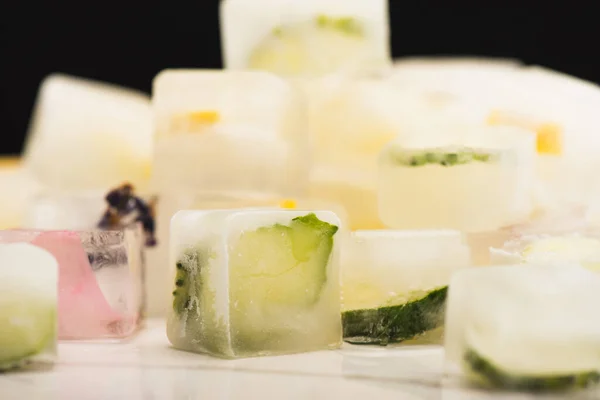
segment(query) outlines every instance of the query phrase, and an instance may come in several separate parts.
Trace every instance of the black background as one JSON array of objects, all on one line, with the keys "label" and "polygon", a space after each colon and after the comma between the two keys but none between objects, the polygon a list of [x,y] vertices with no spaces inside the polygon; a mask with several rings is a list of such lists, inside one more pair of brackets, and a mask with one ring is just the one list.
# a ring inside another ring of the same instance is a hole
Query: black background
[{"label": "black background", "polygon": [[[57,1],[0,1],[0,154],[14,154],[21,150],[39,82],[49,73],[60,72],[112,82],[150,92],[151,79],[163,68],[173,67],[221,68],[218,4],[216,0],[137,2],[123,0],[119,3],[87,1],[69,3]],[[600,81],[600,29],[596,10],[580,8],[586,4],[593,5],[593,1],[561,1],[565,6],[556,7],[544,1],[520,2],[512,7],[509,2],[487,0],[466,6],[449,0],[425,1],[390,0],[393,57],[412,55],[475,55],[519,58],[527,63],[542,65],[594,81]]]}]

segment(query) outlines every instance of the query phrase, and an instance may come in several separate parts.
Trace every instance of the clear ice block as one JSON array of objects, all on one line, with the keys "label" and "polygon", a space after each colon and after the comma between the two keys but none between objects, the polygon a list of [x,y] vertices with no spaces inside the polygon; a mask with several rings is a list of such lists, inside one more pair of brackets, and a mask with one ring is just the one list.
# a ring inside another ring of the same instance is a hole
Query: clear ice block
[{"label": "clear ice block", "polygon": [[429,334],[432,341],[436,337],[440,342],[439,333],[443,324],[446,293],[450,277],[456,271],[470,266],[470,249],[465,245],[461,232],[448,230],[432,231],[405,231],[381,230],[382,231],[353,231],[342,248],[341,264],[342,272],[342,316],[345,341],[358,344],[386,344],[405,341]]},{"label": "clear ice block", "polygon": [[490,260],[493,265],[516,264],[556,264],[573,263],[595,272],[600,272],[600,232],[591,230],[584,230],[580,232],[560,232],[526,235],[510,239],[499,248],[490,248]]},{"label": "clear ice block", "polygon": [[46,251],[25,243],[0,244],[0,371],[21,367],[31,362],[52,363],[56,355],[58,265],[53,256]]},{"label": "clear ice block", "polygon": [[51,253],[58,263],[59,271],[58,286],[58,334],[60,339],[73,340],[90,340],[126,338],[137,330],[143,311],[143,245],[141,228],[121,231],[50,231],[16,230],[0,232],[0,243],[28,243]]},{"label": "clear ice block", "polygon": [[202,190],[215,193],[272,193],[281,196],[295,196],[302,193],[307,183],[310,164],[308,135],[304,116],[305,112],[303,103],[297,92],[283,80],[265,72],[196,70],[165,70],[154,79],[153,99],[156,127],[156,140],[152,186],[160,192],[172,190]]},{"label": "clear ice block", "polygon": [[308,0],[300,2],[288,0],[263,0],[250,2],[243,0],[226,0],[221,3],[220,13],[223,42],[224,66],[229,69],[260,69],[291,77],[318,77],[342,71],[354,71],[390,63],[389,39],[388,4],[383,0],[332,0],[328,1]]},{"label": "clear ice block", "polygon": [[578,266],[564,265],[539,265],[535,266],[499,266],[469,269],[457,272],[451,279],[448,294],[445,327],[445,347],[448,372],[461,374],[469,381],[476,384],[506,389],[534,391],[549,391],[582,388],[600,380],[600,324],[597,318],[597,302],[600,291],[600,276]]},{"label": "clear ice block", "polygon": [[42,184],[54,189],[106,189],[116,182],[128,180],[140,187],[148,184],[152,155],[152,114],[149,96],[136,91],[104,83],[54,73],[46,78],[41,85],[25,147],[24,164]]},{"label": "clear ice block", "polygon": [[485,128],[458,140],[451,138],[423,138],[425,145],[404,144],[400,141],[394,142],[383,150],[379,159],[379,178],[378,185],[379,215],[384,225],[396,229],[454,229],[470,232],[493,230],[528,219],[533,209],[533,192],[535,145],[535,136],[531,133],[518,128]]},{"label": "clear ice block", "polygon": [[336,233],[339,225],[339,219],[331,212],[256,210],[213,210],[209,211],[180,211],[173,217],[171,226],[170,261],[174,274],[171,310],[167,322],[167,334],[174,347],[184,350],[205,353],[226,358],[232,358],[292,353],[340,347],[341,341],[340,296]]}]

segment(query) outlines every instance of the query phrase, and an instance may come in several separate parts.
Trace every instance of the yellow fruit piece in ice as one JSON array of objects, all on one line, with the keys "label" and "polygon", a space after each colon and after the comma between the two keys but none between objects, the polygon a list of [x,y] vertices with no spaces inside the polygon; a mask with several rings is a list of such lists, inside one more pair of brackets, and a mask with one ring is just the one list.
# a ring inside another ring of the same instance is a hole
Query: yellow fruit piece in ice
[{"label": "yellow fruit piece in ice", "polygon": [[561,155],[562,151],[562,134],[561,129],[558,125],[549,123],[540,125],[537,130],[537,152],[540,154]]},{"label": "yellow fruit piece in ice", "polygon": [[297,208],[297,204],[295,200],[291,199],[285,199],[280,202],[280,208],[289,209],[295,209]]},{"label": "yellow fruit piece in ice", "polygon": [[206,127],[217,123],[220,119],[220,114],[216,111],[194,111],[191,112],[174,116],[172,121],[171,128],[171,132],[188,133],[198,133],[203,131]]},{"label": "yellow fruit piece in ice", "polygon": [[505,125],[518,127],[536,132],[537,136],[537,150],[538,154],[558,155],[562,154],[562,129],[558,124],[552,123],[536,123],[529,120],[525,117],[497,110],[493,110],[488,116],[487,121],[487,125]]}]

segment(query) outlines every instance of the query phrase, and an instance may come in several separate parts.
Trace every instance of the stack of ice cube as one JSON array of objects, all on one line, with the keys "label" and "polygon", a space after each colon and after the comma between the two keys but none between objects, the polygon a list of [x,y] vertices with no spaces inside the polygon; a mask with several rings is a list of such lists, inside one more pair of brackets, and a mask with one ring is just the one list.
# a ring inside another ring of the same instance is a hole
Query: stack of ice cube
[{"label": "stack of ice cube", "polygon": [[173,272],[172,300],[167,323],[168,338],[176,348],[228,358],[293,353],[339,347],[341,338],[339,269],[337,251],[339,219],[332,212],[267,210],[245,210],[180,211],[173,218],[171,226],[170,265]]},{"label": "stack of ice cube", "polygon": [[600,290],[600,276],[578,266],[553,264],[530,266],[499,266],[469,269],[458,272],[452,277],[448,294],[445,329],[445,347],[449,373],[462,373],[471,382],[497,388],[536,391],[548,391],[583,388],[600,381],[600,324],[597,318],[597,301]]},{"label": "stack of ice cube", "polygon": [[[470,249],[466,245],[460,232],[448,230],[432,231],[405,231],[384,230],[380,231],[354,231],[344,244],[341,257],[342,276],[342,300],[344,339],[351,343],[367,344],[371,343],[383,345],[405,341],[433,331],[442,326],[447,288],[451,275],[456,271],[470,266]],[[439,339],[439,335],[430,335],[430,340]]]},{"label": "stack of ice cube", "polygon": [[105,190],[126,180],[131,182],[141,189],[148,183],[152,151],[152,120],[150,102],[147,95],[131,90],[112,85],[64,75],[56,74],[45,79],[41,86],[25,148],[24,157],[25,165],[40,183],[53,190],[72,190],[95,189]]},{"label": "stack of ice cube", "polygon": [[32,245],[23,243],[7,244],[2,243],[0,249],[0,371],[23,366],[31,362],[52,362],[56,355],[57,321],[58,266],[55,258],[48,252]]},{"label": "stack of ice cube", "polygon": [[156,135],[152,188],[159,197],[157,229],[159,245],[149,253],[148,289],[154,296],[150,299],[149,312],[153,315],[164,315],[167,300],[160,290],[168,274],[166,267],[167,263],[168,221],[178,210],[191,208],[224,207],[235,202],[242,207],[276,203],[286,197],[302,197],[306,189],[311,161],[304,103],[295,90],[283,80],[266,72],[199,70],[168,70],[160,73],[154,80],[153,95]]}]

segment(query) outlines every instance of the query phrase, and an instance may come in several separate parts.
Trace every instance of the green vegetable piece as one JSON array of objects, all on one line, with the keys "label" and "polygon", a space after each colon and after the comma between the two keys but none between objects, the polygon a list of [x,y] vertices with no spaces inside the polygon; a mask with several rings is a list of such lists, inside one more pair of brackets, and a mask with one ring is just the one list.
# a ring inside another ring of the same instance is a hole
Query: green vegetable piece
[{"label": "green vegetable piece", "polygon": [[395,343],[414,338],[429,331],[442,326],[444,317],[445,302],[447,293],[447,286],[432,291],[422,298],[401,305],[389,306],[374,309],[356,310],[347,311],[342,313],[343,335],[345,341],[355,344],[378,344],[384,346],[390,343]]},{"label": "green vegetable piece", "polygon": [[[181,314],[185,311],[190,311],[192,306],[196,308],[197,302],[192,302],[192,296],[198,296],[202,287],[201,279],[199,279],[200,271],[202,262],[200,253],[193,249],[188,249],[176,265],[175,290],[172,292],[173,296],[173,309],[177,314]],[[191,293],[193,289],[195,292]]]},{"label": "green vegetable piece", "polygon": [[343,17],[335,20],[334,25],[335,29],[350,35],[362,35],[363,31],[361,26],[354,18],[348,17]]},{"label": "green vegetable piece", "polygon": [[476,153],[472,156],[475,161],[486,162],[491,161],[491,155],[486,153]]},{"label": "green vegetable piece", "polygon": [[440,162],[442,158],[439,153],[430,152],[426,152],[428,153],[425,153],[425,158],[428,164],[429,163],[434,163],[436,164]]},{"label": "green vegetable piece", "polygon": [[471,371],[481,382],[485,386],[504,389],[533,392],[543,392],[562,391],[586,388],[600,382],[600,373],[597,371],[590,371],[576,372],[566,375],[526,376],[512,374],[497,367],[473,350],[469,349],[464,356],[464,361],[466,365]]},{"label": "green vegetable piece", "polygon": [[276,37],[281,37],[283,33],[283,28],[279,26],[272,29],[272,35]]},{"label": "green vegetable piece", "polygon": [[427,154],[418,154],[412,156],[410,163],[411,166],[422,166],[427,164],[428,163]]},{"label": "green vegetable piece", "polygon": [[329,17],[325,15],[318,15],[316,18],[316,25],[322,28],[329,26],[331,21]]}]

